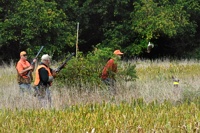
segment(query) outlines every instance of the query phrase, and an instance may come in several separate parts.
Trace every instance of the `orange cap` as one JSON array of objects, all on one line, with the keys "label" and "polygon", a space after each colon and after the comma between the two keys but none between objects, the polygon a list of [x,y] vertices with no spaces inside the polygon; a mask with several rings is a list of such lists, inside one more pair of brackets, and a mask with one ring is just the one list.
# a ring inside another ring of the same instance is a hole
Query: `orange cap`
[{"label": "orange cap", "polygon": [[26,53],[27,52],[24,51],[20,52],[20,56],[26,55]]},{"label": "orange cap", "polygon": [[119,50],[115,50],[113,54],[118,55],[122,55],[123,53]]}]

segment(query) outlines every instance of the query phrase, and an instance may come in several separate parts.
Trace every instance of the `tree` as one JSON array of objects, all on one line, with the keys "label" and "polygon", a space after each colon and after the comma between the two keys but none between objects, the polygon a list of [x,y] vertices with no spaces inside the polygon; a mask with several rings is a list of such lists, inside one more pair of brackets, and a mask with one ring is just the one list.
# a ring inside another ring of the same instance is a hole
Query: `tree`
[{"label": "tree", "polygon": [[[144,48],[145,48],[148,41],[155,40],[159,40],[159,39],[164,37],[165,38],[173,39],[180,36],[187,35],[186,33],[190,33],[190,35],[195,35],[196,30],[195,29],[197,26],[195,22],[190,20],[190,15],[185,7],[185,5],[187,1],[185,0],[176,1],[164,0],[160,0],[156,2],[152,0],[139,0],[141,1],[134,2],[134,10],[131,15],[132,17],[132,28],[134,32],[136,32],[141,39],[141,42],[145,42],[140,44],[144,46]],[[191,1],[190,5],[194,4],[195,1]]]},{"label": "tree", "polygon": [[34,53],[38,50],[36,49],[34,52],[34,48],[38,46],[44,45],[47,53],[58,55],[62,54],[62,51],[66,50],[69,46],[73,46],[75,38],[72,33],[72,28],[67,21],[67,17],[63,11],[57,8],[57,4],[54,2],[46,2],[43,0],[31,0],[27,1],[20,1],[16,3],[12,9],[7,11],[5,18],[1,20],[0,25],[1,26],[0,33],[0,45],[7,47],[14,47],[14,45],[18,45],[18,49],[15,49],[15,53],[19,53],[19,51],[23,49],[27,49],[30,53]]}]

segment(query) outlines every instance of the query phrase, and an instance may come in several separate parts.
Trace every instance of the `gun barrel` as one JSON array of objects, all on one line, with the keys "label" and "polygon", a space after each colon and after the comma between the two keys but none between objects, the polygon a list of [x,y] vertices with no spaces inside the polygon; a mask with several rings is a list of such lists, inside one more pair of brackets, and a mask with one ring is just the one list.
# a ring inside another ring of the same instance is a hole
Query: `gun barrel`
[{"label": "gun barrel", "polygon": [[73,53],[68,57],[67,58],[61,66],[60,66],[56,69],[57,71],[55,72],[58,72],[64,68],[66,64],[75,54],[76,53]]},{"label": "gun barrel", "polygon": [[37,54],[35,58],[37,58],[42,50],[44,46],[41,46],[41,47]]},{"label": "gun barrel", "polygon": [[[38,57],[44,46],[41,46],[41,47],[34,59],[36,59]],[[30,77],[30,75],[31,71],[28,71],[27,76]],[[32,60],[31,65],[35,65],[35,61],[34,63]]]}]

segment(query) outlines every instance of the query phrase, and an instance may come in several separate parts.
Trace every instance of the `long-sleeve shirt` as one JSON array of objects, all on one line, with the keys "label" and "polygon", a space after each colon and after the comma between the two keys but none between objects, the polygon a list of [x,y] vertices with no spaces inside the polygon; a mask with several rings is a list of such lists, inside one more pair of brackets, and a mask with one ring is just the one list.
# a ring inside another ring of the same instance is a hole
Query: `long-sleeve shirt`
[{"label": "long-sleeve shirt", "polygon": [[107,77],[114,78],[114,75],[117,71],[117,64],[114,63],[114,59],[110,59],[110,61],[109,59],[105,66],[102,72],[101,78],[104,79],[109,78]]}]

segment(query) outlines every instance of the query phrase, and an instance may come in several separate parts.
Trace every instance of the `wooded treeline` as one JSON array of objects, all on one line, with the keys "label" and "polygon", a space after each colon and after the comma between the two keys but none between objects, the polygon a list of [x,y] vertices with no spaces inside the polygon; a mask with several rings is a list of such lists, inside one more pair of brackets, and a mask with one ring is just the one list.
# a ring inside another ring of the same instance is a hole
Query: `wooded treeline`
[{"label": "wooded treeline", "polygon": [[[43,52],[48,53],[54,57],[58,57],[63,55],[63,53],[74,52],[76,48],[75,45],[76,43],[77,23],[79,23],[79,36],[78,40],[79,50],[85,53],[94,49],[94,47],[101,49],[106,47],[114,49],[121,49],[125,54],[125,56],[130,58],[135,56],[156,58],[170,56],[172,57],[199,58],[200,42],[200,34],[198,25],[200,25],[200,0],[115,0],[0,0],[0,59],[5,61],[9,59],[18,59],[20,50],[27,50],[33,57],[42,44],[45,48]],[[155,46],[151,53],[146,53],[146,48],[149,41],[151,41]]]}]

